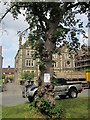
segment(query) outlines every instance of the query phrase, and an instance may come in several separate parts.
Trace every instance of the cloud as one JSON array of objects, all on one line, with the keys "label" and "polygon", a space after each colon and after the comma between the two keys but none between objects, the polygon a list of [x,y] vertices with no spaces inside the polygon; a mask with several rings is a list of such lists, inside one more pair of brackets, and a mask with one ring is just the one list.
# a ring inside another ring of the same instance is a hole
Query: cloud
[{"label": "cloud", "polygon": [[9,65],[11,65],[9,66],[14,67],[14,65],[12,65],[14,60],[13,58],[9,57],[7,57],[6,61],[4,58],[3,63],[3,68],[9,67],[7,66]]},{"label": "cloud", "polygon": [[[12,67],[14,67],[14,58],[17,52],[18,48],[18,40],[19,38],[17,34],[17,31],[21,31],[25,30],[28,26],[27,22],[24,21],[24,19],[25,19],[23,15],[19,15],[17,20],[14,20],[11,14],[12,13],[8,13],[5,17],[2,22],[2,24],[0,24],[0,45],[2,45],[3,53],[4,60],[3,61],[3,67],[7,67],[9,65]],[[4,14],[6,10],[6,8],[7,7],[3,6],[3,4],[0,4],[0,9],[1,7],[0,12],[0,18],[3,12],[3,14]],[[25,42],[24,38],[23,41],[24,42]]]},{"label": "cloud", "polygon": [[78,14],[77,13],[76,18],[81,19],[82,23],[83,21],[84,26],[85,28],[88,22],[88,20],[87,15],[83,14]]},{"label": "cloud", "polygon": [[3,35],[0,40],[2,39],[3,53],[4,60],[3,65],[3,67],[5,67],[9,65],[13,67],[14,67],[14,58],[16,55],[17,51],[19,47],[18,43],[19,45],[18,39],[20,38],[16,35],[18,34],[15,34],[15,30],[12,31],[11,29],[8,29],[8,35],[6,34]]},{"label": "cloud", "polygon": [[[82,44],[87,44],[88,46],[88,38],[84,38],[83,39],[83,35],[81,33],[80,35],[80,39],[79,40],[82,46]],[[86,35],[88,37],[88,32],[87,30]]]},{"label": "cloud", "polygon": [[24,17],[21,15],[20,14],[17,20],[14,20],[11,14],[9,13],[5,18],[3,21],[4,25],[3,23],[3,28],[6,29],[12,29],[16,31],[21,31],[25,30],[28,26],[27,22],[24,21]]}]

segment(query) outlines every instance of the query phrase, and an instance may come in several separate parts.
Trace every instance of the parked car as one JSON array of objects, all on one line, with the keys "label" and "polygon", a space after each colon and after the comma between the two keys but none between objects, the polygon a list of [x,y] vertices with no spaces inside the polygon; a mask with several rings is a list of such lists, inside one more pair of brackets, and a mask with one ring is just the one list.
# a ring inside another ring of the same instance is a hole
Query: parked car
[{"label": "parked car", "polygon": [[80,94],[83,90],[82,83],[78,81],[68,81],[63,78],[57,78],[56,80],[56,84],[54,88],[55,95],[60,97],[61,98],[66,98],[66,96],[69,96],[71,98],[76,98],[78,95],[79,92]]},{"label": "parked car", "polygon": [[22,92],[22,97],[24,98],[28,98],[29,102],[32,102],[35,98],[37,95],[37,91],[38,87],[34,84],[33,84],[32,80],[31,83],[27,85],[24,86]]},{"label": "parked car", "polygon": [[[69,96],[71,98],[76,98],[78,95],[78,93],[81,93],[83,89],[82,84],[83,83],[79,82],[75,81],[76,82],[72,81],[73,82],[68,81],[63,78],[57,78],[56,81],[56,85],[54,87],[55,96],[59,96],[61,98],[66,98],[66,96]],[[22,97],[24,97],[25,98],[26,96],[31,103],[37,96],[37,92],[38,88],[37,86],[33,84],[34,85],[28,85],[27,87],[25,86],[22,92]]]}]

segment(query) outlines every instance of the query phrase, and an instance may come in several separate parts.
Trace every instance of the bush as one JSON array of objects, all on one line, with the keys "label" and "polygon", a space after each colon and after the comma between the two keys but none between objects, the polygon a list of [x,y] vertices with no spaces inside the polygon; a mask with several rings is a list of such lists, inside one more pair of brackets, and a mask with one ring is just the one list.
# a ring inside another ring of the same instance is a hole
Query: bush
[{"label": "bush", "polygon": [[53,107],[52,111],[51,109],[52,117],[53,118],[63,118],[64,116],[64,109],[60,106],[57,106]]},{"label": "bush", "polygon": [[39,103],[40,105],[39,104],[39,109],[41,113],[46,115],[50,117],[51,117],[51,111],[52,107],[49,102],[48,102],[43,99],[41,99]]},{"label": "bush", "polygon": [[13,76],[11,77],[7,78],[12,82],[14,81],[14,77]]},{"label": "bush", "polygon": [[34,77],[35,76],[34,73],[33,73],[26,72],[22,73],[22,79],[28,80],[32,80]]},{"label": "bush", "polygon": [[[39,97],[38,101],[39,105],[38,109],[44,116],[45,114],[47,118],[59,118],[57,119],[62,118],[64,117],[64,108],[63,110],[62,106],[59,105],[53,106],[47,101],[43,99],[40,99]],[[35,107],[37,107],[35,105],[35,101],[31,104]]]}]

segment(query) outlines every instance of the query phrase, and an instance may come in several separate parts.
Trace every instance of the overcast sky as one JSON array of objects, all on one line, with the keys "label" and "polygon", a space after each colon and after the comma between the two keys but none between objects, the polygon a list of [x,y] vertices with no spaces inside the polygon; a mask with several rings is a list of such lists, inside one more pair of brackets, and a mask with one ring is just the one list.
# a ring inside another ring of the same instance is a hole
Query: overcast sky
[{"label": "overcast sky", "polygon": [[[14,58],[18,49],[18,38],[19,40],[17,33],[17,31],[21,31],[25,30],[28,26],[28,24],[24,21],[24,17],[21,15],[19,15],[18,20],[13,20],[13,18],[11,14],[9,13],[8,13],[2,22],[2,24],[0,24],[0,45],[2,45],[3,53],[4,60],[3,61],[3,67],[7,67],[9,65],[12,67],[14,67]],[[4,5],[3,7],[1,3],[0,5],[0,8],[3,8],[1,9],[0,10],[0,17],[3,13],[4,15],[5,10],[6,10]],[[77,16],[79,17],[83,20],[85,25],[86,25],[87,21],[87,17],[86,19],[85,15],[81,15],[83,16]],[[80,42],[83,43],[82,34],[80,37]],[[86,32],[88,36],[88,31],[86,28]],[[25,41],[24,39],[23,42]]]},{"label": "overcast sky", "polygon": [[[25,30],[28,26],[28,24],[24,21],[24,17],[21,15],[19,15],[18,20],[14,20],[11,14],[9,13],[8,13],[2,22],[2,24],[0,24],[0,45],[2,45],[3,53],[2,53],[4,58],[3,63],[3,67],[7,67],[9,65],[12,67],[14,67],[14,58],[18,49],[18,42],[19,36],[17,35],[17,31],[21,31]],[[0,15],[5,12],[5,10],[4,5],[1,10],[0,8]],[[25,41],[24,39],[23,42]]]}]

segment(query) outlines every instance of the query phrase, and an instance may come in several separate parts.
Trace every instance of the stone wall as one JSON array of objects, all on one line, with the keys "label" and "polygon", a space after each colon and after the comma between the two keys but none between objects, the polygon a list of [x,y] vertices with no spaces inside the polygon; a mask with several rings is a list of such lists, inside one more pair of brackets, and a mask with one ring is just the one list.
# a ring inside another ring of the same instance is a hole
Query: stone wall
[{"label": "stone wall", "polygon": [[85,72],[73,71],[66,71],[68,72],[61,71],[63,72],[59,72],[56,74],[57,78],[61,78],[70,79],[77,79],[81,78],[85,79],[86,77],[86,73]]}]

